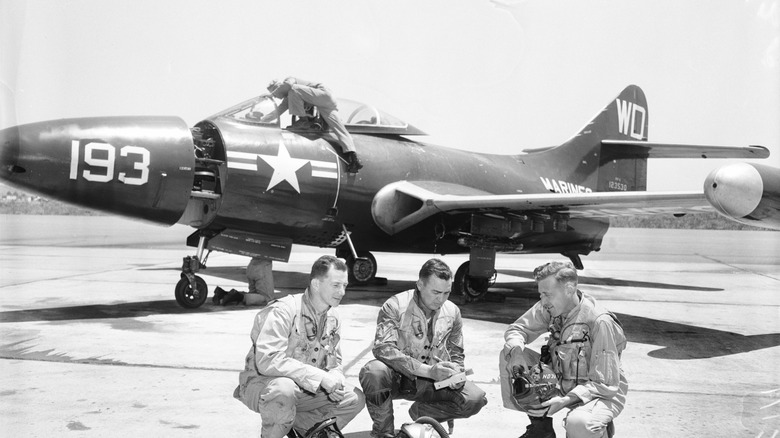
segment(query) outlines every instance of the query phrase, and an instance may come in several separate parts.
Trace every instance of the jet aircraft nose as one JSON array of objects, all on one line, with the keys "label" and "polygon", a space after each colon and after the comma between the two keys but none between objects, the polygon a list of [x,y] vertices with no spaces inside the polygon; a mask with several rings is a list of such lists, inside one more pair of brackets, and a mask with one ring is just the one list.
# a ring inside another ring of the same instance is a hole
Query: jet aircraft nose
[{"label": "jet aircraft nose", "polygon": [[0,130],[0,178],[15,187],[47,198],[66,202],[88,208],[169,225],[176,223],[186,209],[193,186],[195,157],[192,135],[186,123],[178,117],[154,116],[133,116],[129,117],[102,117],[52,120],[20,125]]},{"label": "jet aircraft nose", "polygon": [[8,180],[11,174],[16,173],[21,173],[25,170],[18,166],[19,152],[20,145],[19,138],[19,131],[16,126],[0,130],[0,178]]},{"label": "jet aircraft nose", "polygon": [[751,214],[758,206],[762,199],[762,195],[764,190],[763,181],[760,174],[756,168],[746,163],[738,163],[722,166],[712,171],[705,180],[704,189],[706,198],[717,210],[726,215],[735,218],[740,218]]}]

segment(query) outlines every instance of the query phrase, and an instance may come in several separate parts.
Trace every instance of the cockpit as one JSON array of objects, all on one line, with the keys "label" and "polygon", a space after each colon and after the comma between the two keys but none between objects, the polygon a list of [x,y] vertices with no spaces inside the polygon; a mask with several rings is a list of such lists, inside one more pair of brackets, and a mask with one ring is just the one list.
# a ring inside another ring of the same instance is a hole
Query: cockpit
[{"label": "cockpit", "polygon": [[[195,171],[195,179],[191,196],[210,203],[219,198],[222,192],[222,176],[227,160],[227,154],[223,138],[218,127],[223,124],[227,125],[240,125],[257,127],[282,128],[296,132],[295,121],[287,112],[280,117],[270,118],[264,117],[277,109],[277,103],[270,95],[266,94],[242,102],[216,114],[196,124],[191,130],[193,139],[196,164]],[[398,135],[425,135],[425,133],[400,119],[369,105],[346,99],[337,99],[339,114],[348,131],[353,134]],[[245,135],[252,135],[252,130],[239,129]],[[203,211],[215,211],[209,207]],[[328,126],[323,126],[319,129],[325,130]],[[230,130],[229,126],[223,127]]]},{"label": "cockpit", "polygon": [[[367,104],[347,99],[337,99],[340,116],[348,131],[352,133],[379,134],[419,135],[425,135],[424,132],[398,118]],[[277,106],[276,101],[269,95],[262,95],[243,102],[216,114],[210,118],[228,118],[237,122],[261,126],[290,128],[291,123],[289,113],[272,120],[263,120],[264,115],[273,113]]]}]

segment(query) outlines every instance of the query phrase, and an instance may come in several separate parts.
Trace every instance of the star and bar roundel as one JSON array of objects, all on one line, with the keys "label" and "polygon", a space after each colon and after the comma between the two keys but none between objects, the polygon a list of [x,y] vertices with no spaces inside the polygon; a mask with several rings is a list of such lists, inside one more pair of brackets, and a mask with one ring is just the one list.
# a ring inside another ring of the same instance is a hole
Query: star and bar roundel
[{"label": "star and bar roundel", "polygon": [[310,163],[311,178],[338,179],[338,163],[334,160],[333,162],[291,157],[283,139],[280,139],[277,155],[271,155],[232,151],[227,151],[228,168],[245,170],[258,172],[258,159],[268,164],[273,170],[266,192],[286,181],[297,193],[301,194],[297,171]]}]

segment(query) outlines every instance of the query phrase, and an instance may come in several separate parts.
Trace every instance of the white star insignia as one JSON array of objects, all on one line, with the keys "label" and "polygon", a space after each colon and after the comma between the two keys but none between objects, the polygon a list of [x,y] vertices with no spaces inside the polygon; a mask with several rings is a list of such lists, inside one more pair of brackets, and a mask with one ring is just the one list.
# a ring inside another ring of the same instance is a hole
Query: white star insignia
[{"label": "white star insignia", "polygon": [[296,173],[297,171],[309,162],[309,160],[292,158],[282,140],[279,140],[278,156],[261,155],[257,155],[274,168],[274,171],[266,191],[270,190],[281,182],[286,181],[300,194],[300,189]]}]

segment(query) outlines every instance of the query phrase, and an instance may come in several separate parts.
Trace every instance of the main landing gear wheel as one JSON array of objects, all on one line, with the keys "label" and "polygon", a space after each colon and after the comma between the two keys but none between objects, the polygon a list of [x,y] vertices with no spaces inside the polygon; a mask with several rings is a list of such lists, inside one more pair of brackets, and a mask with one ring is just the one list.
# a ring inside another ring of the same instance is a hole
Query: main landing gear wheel
[{"label": "main landing gear wheel", "polygon": [[194,291],[187,276],[183,275],[175,287],[175,297],[178,304],[187,309],[194,309],[199,307],[206,301],[208,293],[207,283],[200,276],[194,276],[196,288]]},{"label": "main landing gear wheel", "polygon": [[463,296],[465,302],[474,301],[483,297],[487,294],[488,288],[494,284],[496,277],[495,271],[491,277],[475,277],[468,274],[470,262],[466,261],[457,270],[454,278],[453,287],[455,294]]},{"label": "main landing gear wheel", "polygon": [[346,261],[348,268],[349,283],[362,284],[366,284],[375,278],[377,271],[377,263],[375,258],[369,251],[361,251],[357,253],[358,257],[356,260],[352,255],[348,256]]}]

